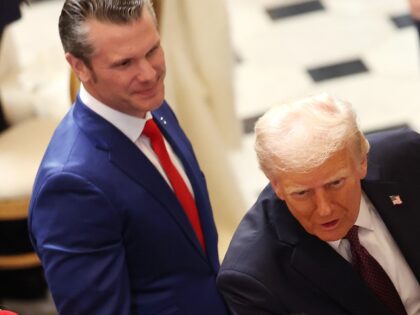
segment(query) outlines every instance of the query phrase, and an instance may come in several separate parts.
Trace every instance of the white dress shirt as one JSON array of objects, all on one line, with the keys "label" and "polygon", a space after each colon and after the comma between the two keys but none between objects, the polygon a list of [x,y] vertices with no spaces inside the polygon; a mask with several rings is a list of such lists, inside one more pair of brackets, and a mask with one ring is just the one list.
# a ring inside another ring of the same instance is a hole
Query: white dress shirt
[{"label": "white dress shirt", "polygon": [[[132,116],[129,115],[116,110],[104,104],[95,98],[84,88],[82,83],[80,87],[79,97],[85,105],[112,124],[131,140],[144,154],[156,168],[171,188],[173,189],[168,178],[151,146],[149,138],[141,134],[147,120],[153,118],[149,111],[144,119]],[[181,162],[177,156],[173,151],[170,145],[162,134],[169,155],[172,162],[177,169],[194,198],[194,194],[192,187]]]},{"label": "white dress shirt", "polygon": [[[358,217],[355,224],[359,226],[359,238],[360,242],[366,249],[378,262],[389,276],[400,296],[408,315],[420,315],[420,286],[412,271],[384,223],[374,207],[365,194],[362,194],[360,209]],[[338,253],[348,261],[351,262],[351,256],[350,245],[347,239],[343,239],[333,242],[328,242]]]}]

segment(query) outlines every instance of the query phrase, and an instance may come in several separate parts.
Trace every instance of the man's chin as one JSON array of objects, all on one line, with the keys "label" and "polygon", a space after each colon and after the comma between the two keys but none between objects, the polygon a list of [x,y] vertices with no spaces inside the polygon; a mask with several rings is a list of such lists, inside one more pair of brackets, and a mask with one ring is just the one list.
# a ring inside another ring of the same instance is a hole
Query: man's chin
[{"label": "man's chin", "polygon": [[163,97],[159,97],[149,98],[145,99],[141,97],[137,98],[137,96],[133,101],[132,103],[134,107],[141,109],[145,111],[152,111],[157,109],[162,105],[164,100]]},{"label": "man's chin", "polygon": [[315,234],[320,240],[327,242],[331,242],[339,240],[345,237],[346,233],[336,230],[334,231],[322,231]]},{"label": "man's chin", "polygon": [[332,242],[340,240],[346,236],[346,233],[344,233],[337,231],[333,231],[335,232],[327,232],[319,233],[314,236],[316,236],[321,240],[325,242]]}]

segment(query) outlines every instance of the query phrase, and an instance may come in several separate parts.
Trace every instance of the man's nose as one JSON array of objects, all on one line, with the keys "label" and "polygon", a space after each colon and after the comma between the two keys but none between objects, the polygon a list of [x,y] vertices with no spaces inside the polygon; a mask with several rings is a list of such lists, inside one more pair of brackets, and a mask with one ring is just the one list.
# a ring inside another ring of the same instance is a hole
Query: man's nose
[{"label": "man's nose", "polygon": [[149,81],[154,79],[156,75],[156,72],[153,66],[148,60],[144,59],[143,59],[139,61],[138,72],[137,77],[140,82],[144,82]]},{"label": "man's nose", "polygon": [[325,190],[321,189],[315,192],[316,209],[317,213],[321,216],[326,216],[330,215],[332,211],[330,199],[327,192]]}]

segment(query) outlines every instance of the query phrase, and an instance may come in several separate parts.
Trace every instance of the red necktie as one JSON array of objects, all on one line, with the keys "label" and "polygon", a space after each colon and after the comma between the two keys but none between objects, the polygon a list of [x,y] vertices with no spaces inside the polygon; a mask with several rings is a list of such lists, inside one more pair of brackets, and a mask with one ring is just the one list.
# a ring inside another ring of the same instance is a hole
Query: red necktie
[{"label": "red necktie", "polygon": [[406,311],[399,295],[391,280],[381,266],[359,242],[358,231],[358,226],[354,225],[350,230],[346,236],[350,243],[350,247],[352,255],[352,264],[367,285],[391,312],[395,315],[407,315]]},{"label": "red necktie", "polygon": [[162,134],[153,119],[149,119],[146,123],[142,133],[149,138],[153,150],[156,154],[171,184],[177,198],[181,204],[190,222],[203,249],[205,252],[205,244],[202,230],[198,212],[194,199],[186,184],[170,159],[167,149],[166,149]]}]

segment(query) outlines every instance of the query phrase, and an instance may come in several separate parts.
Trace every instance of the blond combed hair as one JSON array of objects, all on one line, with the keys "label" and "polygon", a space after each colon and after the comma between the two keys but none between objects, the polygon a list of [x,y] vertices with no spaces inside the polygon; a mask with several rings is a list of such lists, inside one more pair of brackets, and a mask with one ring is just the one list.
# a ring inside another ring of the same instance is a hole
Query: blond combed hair
[{"label": "blond combed hair", "polygon": [[335,153],[349,145],[358,157],[363,158],[369,152],[369,143],[358,127],[356,116],[350,103],[333,97],[326,93],[323,93],[298,100],[284,103],[273,107],[264,114],[257,122],[255,126],[255,132],[256,136],[255,149],[260,167],[269,179],[279,172],[306,172],[322,164]]}]

